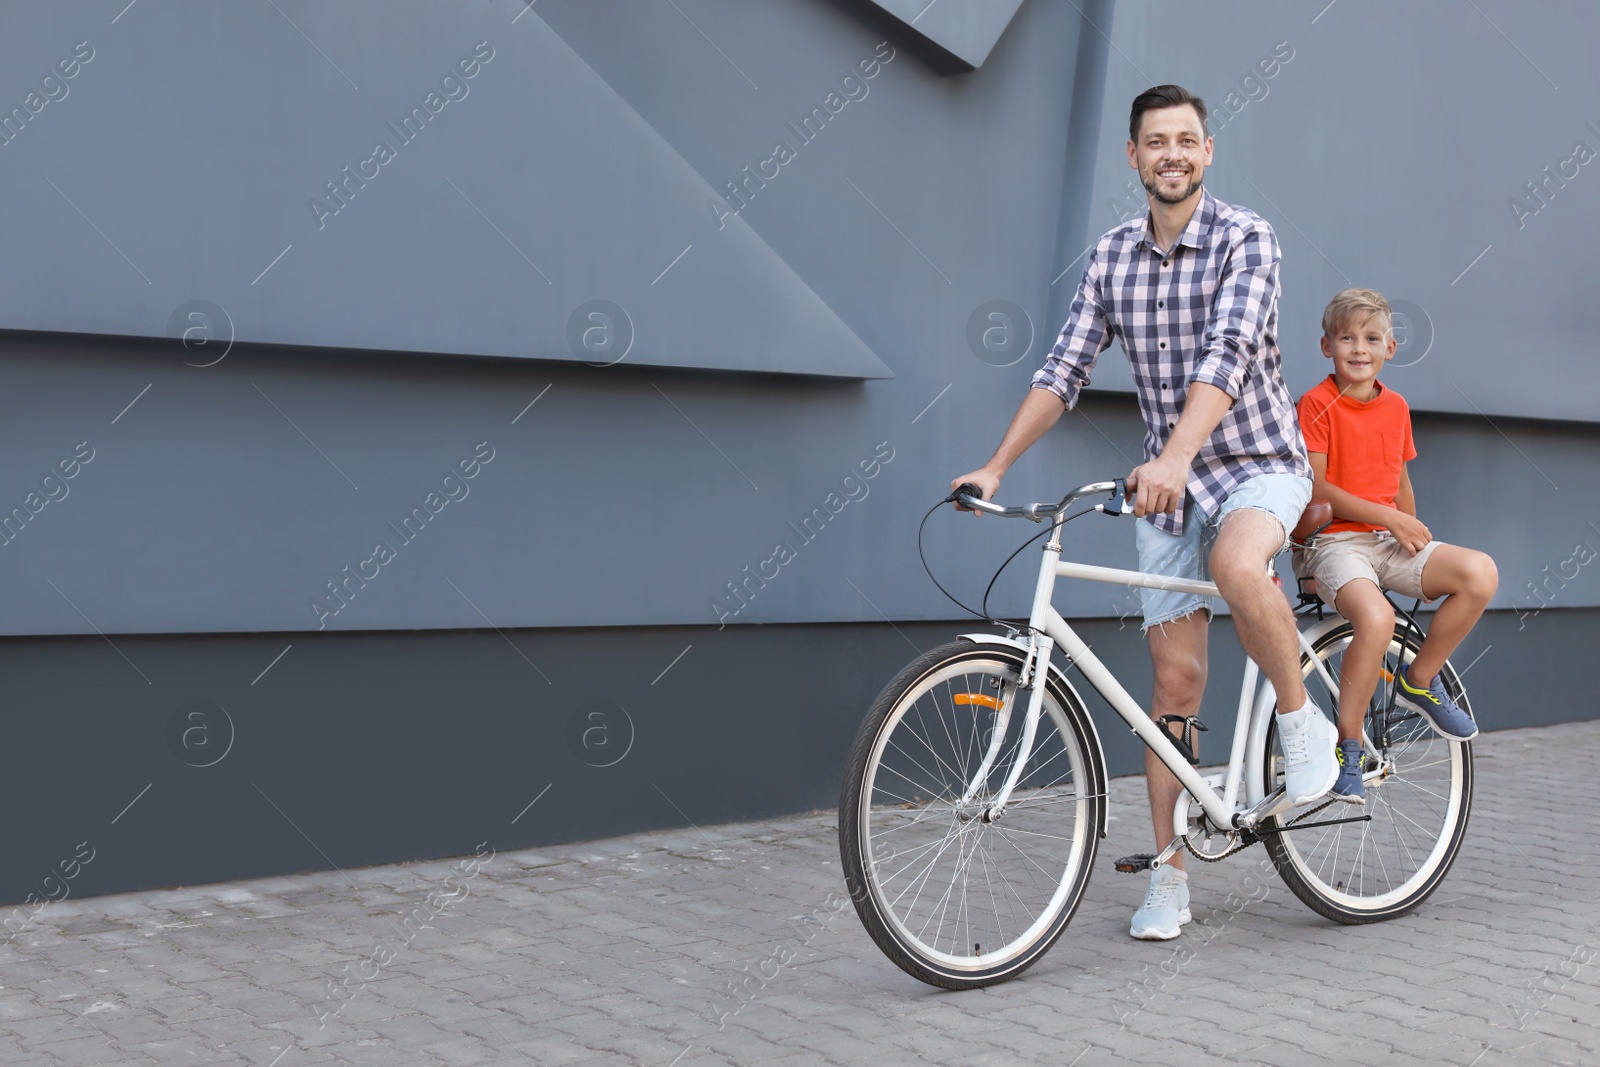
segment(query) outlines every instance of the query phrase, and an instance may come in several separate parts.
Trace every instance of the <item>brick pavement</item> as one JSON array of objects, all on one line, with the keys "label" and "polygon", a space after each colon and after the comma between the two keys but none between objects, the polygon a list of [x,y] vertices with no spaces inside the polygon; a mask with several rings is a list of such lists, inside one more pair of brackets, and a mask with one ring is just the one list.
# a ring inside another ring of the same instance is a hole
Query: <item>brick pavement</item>
[{"label": "brick pavement", "polygon": [[[1112,873],[1109,859],[1147,847],[1142,778],[1116,779],[1109,836],[1083,908],[1053,951],[1021,979],[983,992],[953,993],[926,988],[888,963],[867,938],[842,892],[832,812],[463,859],[52,903],[0,953],[0,1064],[241,1064],[287,1067],[315,1064],[620,1064],[665,1067],[725,1065],[1148,1064],[1591,1064],[1600,1062],[1600,917],[1596,838],[1598,722],[1487,734],[1475,744],[1479,782],[1468,839],[1448,881],[1418,913],[1390,923],[1340,928],[1313,915],[1270,872],[1258,847],[1216,866],[1192,864],[1195,924],[1175,943],[1137,943],[1125,934],[1145,880]],[[1265,896],[1234,913],[1222,901],[1259,883]]]}]

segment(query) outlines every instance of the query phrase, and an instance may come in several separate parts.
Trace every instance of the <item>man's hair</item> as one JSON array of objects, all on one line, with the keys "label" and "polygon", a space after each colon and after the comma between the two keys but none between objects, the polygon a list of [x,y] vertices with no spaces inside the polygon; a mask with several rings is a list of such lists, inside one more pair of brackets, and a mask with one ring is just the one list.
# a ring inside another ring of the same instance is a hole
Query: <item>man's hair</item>
[{"label": "man's hair", "polygon": [[1209,138],[1208,111],[1204,100],[1180,86],[1172,83],[1149,88],[1134,98],[1130,116],[1130,140],[1137,142],[1139,137],[1139,129],[1143,113],[1149,110],[1188,105],[1193,107],[1200,119],[1203,135]]},{"label": "man's hair", "polygon": [[1363,320],[1373,315],[1381,316],[1386,330],[1392,327],[1392,310],[1386,299],[1375,290],[1364,288],[1351,288],[1338,293],[1328,304],[1323,314],[1322,325],[1324,336],[1330,338],[1356,320]]}]

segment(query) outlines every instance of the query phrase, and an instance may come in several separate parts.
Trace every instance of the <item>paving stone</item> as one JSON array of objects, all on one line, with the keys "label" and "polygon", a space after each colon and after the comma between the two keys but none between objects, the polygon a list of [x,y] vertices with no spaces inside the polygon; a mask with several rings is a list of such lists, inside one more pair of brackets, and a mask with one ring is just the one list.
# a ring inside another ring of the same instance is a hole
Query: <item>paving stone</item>
[{"label": "paving stone", "polygon": [[[452,860],[66,901],[46,908],[0,951],[0,1065],[162,1064],[384,1064],[694,1067],[922,1067],[926,1065],[1295,1064],[1326,1062],[1356,1034],[1360,1055],[1340,1053],[1341,1063],[1590,1064],[1600,1062],[1600,964],[1585,962],[1600,950],[1600,926],[1589,905],[1600,893],[1600,845],[1579,813],[1600,807],[1600,780],[1589,770],[1600,736],[1597,722],[1487,734],[1474,743],[1478,777],[1473,821],[1456,864],[1435,896],[1408,917],[1349,928],[1320,919],[1292,896],[1259,846],[1222,864],[1189,863],[1195,920],[1175,943],[1134,943],[1125,933],[1145,880],[1113,875],[1109,858],[1150,847],[1142,778],[1110,782],[1113,817],[1088,894],[1063,939],[1021,979],[989,990],[954,993],[922,986],[879,954],[842,896],[833,813],[679,830],[496,855],[457,903],[418,929],[400,924],[452,870]],[[330,999],[329,983],[373,970],[367,961],[379,943],[395,952],[391,961]]]}]

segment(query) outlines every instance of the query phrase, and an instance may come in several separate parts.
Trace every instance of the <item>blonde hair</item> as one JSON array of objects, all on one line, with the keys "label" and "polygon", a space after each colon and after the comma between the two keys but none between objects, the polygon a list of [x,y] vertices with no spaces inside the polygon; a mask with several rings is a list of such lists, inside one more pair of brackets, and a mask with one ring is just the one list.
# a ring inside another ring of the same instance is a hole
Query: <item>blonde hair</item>
[{"label": "blonde hair", "polygon": [[1351,288],[1338,293],[1328,304],[1323,314],[1322,325],[1324,336],[1331,339],[1340,330],[1355,320],[1377,315],[1382,317],[1386,332],[1392,328],[1392,310],[1386,299],[1375,290],[1364,288]]}]

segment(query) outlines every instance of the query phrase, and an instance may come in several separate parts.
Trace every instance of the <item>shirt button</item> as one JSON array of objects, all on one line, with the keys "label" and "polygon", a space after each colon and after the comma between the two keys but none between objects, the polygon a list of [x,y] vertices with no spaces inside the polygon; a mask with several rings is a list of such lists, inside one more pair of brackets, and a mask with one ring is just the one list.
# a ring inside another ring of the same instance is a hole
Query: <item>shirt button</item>
[{"label": "shirt button", "polygon": [[1164,300],[1162,301],[1158,301],[1158,308],[1164,308]]},{"label": "shirt button", "polygon": [[1163,383],[1161,387],[1165,390],[1169,388],[1169,384],[1167,383]]},{"label": "shirt button", "polygon": [[1165,342],[1160,342],[1159,344],[1159,348],[1164,350],[1166,347]]},{"label": "shirt button", "polygon": [[1162,262],[1162,266],[1165,267],[1169,266],[1170,261],[1165,259]]}]

